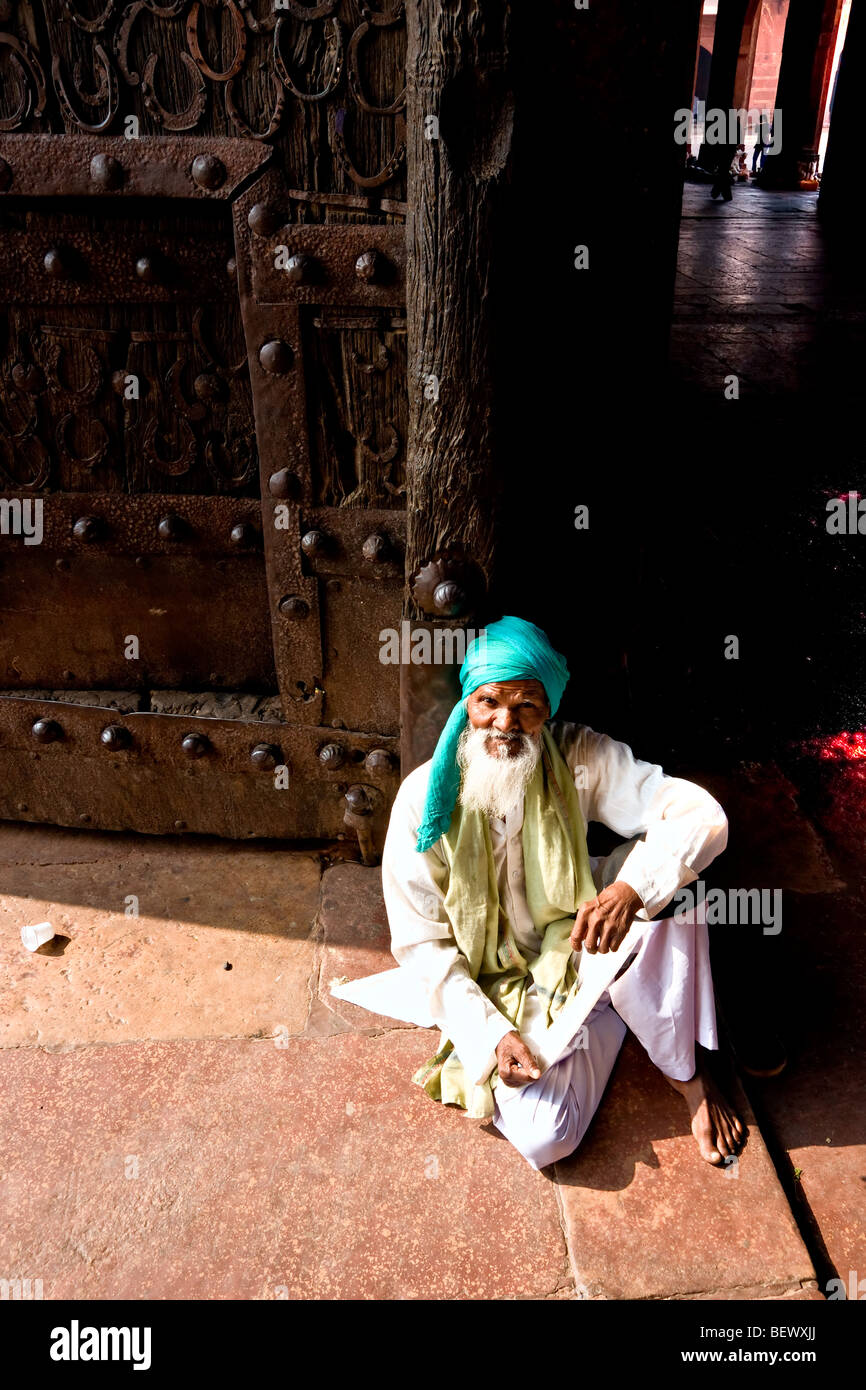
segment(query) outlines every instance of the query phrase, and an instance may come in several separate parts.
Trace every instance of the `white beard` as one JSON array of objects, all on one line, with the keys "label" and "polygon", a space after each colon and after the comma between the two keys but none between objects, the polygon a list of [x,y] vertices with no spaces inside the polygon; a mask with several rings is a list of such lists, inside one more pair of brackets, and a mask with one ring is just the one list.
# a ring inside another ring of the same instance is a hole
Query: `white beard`
[{"label": "white beard", "polygon": [[488,740],[496,734],[493,729],[475,729],[468,723],[458,742],[457,758],[462,774],[459,798],[461,805],[470,810],[476,810],[497,818],[503,818],[518,805],[541,757],[541,740],[519,732],[507,736],[520,744],[520,751],[516,753],[491,753],[487,751]]}]

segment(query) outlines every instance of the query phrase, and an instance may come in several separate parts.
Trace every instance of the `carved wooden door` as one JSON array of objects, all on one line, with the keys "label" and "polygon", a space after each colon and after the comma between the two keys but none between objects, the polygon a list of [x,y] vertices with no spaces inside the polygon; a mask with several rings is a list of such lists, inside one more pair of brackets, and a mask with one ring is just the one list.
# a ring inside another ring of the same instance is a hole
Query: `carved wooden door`
[{"label": "carved wooden door", "polygon": [[402,4],[382,14],[353,0],[165,0],[0,0],[0,270],[4,299],[0,352],[0,817],[160,832],[187,830],[227,835],[331,836],[343,832],[345,811],[358,832],[384,815],[398,781],[399,670],[380,663],[380,630],[400,625],[405,543],[405,48]]}]

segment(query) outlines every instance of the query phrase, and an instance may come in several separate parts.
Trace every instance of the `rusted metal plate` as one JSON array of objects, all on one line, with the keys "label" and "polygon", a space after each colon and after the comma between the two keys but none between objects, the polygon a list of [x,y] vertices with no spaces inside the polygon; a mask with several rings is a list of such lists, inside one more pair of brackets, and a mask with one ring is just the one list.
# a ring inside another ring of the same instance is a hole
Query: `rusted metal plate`
[{"label": "rusted metal plate", "polygon": [[[356,507],[324,508],[314,507],[309,434],[310,402],[305,381],[308,366],[299,303],[260,303],[252,293],[253,262],[256,255],[253,208],[278,204],[284,193],[280,177],[272,170],[238,200],[234,211],[239,285],[250,363],[261,469],[263,526],[278,679],[287,718],[343,722],[395,733],[398,726],[399,677],[378,664],[378,635],[382,627],[399,622],[402,585],[405,520],[404,513],[362,505],[367,495],[360,476],[356,478]],[[368,312],[353,271],[353,282],[342,289],[343,311],[355,315]],[[320,235],[316,245],[324,248],[331,234],[368,232],[370,228],[297,228]],[[299,660],[316,676],[311,686],[316,700],[297,705],[297,693],[307,697],[311,687],[310,678],[299,675]],[[333,581],[324,587],[316,579]]]},{"label": "rusted metal plate", "polygon": [[218,137],[185,136],[128,138],[70,133],[65,135],[0,135],[0,155],[8,169],[0,191],[7,197],[79,197],[86,196],[188,198],[215,200],[229,200],[274,157],[271,148],[256,141]]},{"label": "rusted metal plate", "polygon": [[380,577],[366,579],[333,577],[323,580],[320,603],[323,615],[324,689],[324,719],[326,723],[365,728],[396,736],[399,732],[399,665],[387,659],[393,654],[394,643],[387,640],[390,633],[400,633],[403,588],[401,579]]},{"label": "rusted metal plate", "polygon": [[[241,838],[246,836],[331,837],[344,832],[345,794],[350,786],[363,785],[378,813],[391,802],[399,781],[395,740],[375,735],[263,723],[141,713],[118,715],[68,704],[0,698],[0,818],[133,830],[156,834],[189,831]],[[39,718],[56,723],[61,736],[46,744],[35,740],[32,726]],[[263,743],[273,748],[277,767],[257,768],[250,759],[254,749]],[[338,738],[345,761],[329,770],[321,761],[320,752]],[[129,746],[112,750],[101,739],[108,726],[125,729]],[[181,745],[190,734],[207,741],[204,752],[192,760]],[[391,766],[384,766],[382,752],[390,757]]]},{"label": "rusted metal plate", "polygon": [[359,194],[332,193],[316,190],[288,188],[284,195],[293,202],[315,206],[333,207],[343,209],[361,210],[372,215],[383,213],[393,214],[405,218],[408,212],[408,204],[402,201],[380,197],[374,192]]},{"label": "rusted metal plate", "polygon": [[268,589],[268,610],[272,626],[275,667],[286,720],[317,725],[322,720],[322,655],[318,584],[302,567],[298,503],[311,500],[310,469],[305,378],[298,307],[292,304],[261,306],[252,298],[250,237],[247,214],[255,198],[283,187],[276,174],[267,172],[234,206],[237,275],[251,380],[260,470],[262,528]]},{"label": "rusted metal plate", "polygon": [[[300,544],[305,566],[311,573],[366,579],[403,580],[406,522],[405,512],[367,508],[318,508],[301,506],[299,520],[301,535]],[[316,537],[314,548],[311,537]]]},{"label": "rusted metal plate", "polygon": [[22,521],[29,517],[31,528],[35,523],[34,504],[41,503],[42,538],[38,546],[41,552],[87,555],[105,554],[134,556],[215,554],[227,557],[262,550],[260,504],[256,501],[241,498],[180,495],[70,494],[55,493],[26,498],[20,493],[0,493],[0,556],[11,551],[38,549],[25,535],[12,533],[20,510]]},{"label": "rusted metal plate", "polygon": [[11,528],[18,511],[14,503],[22,504],[22,517],[34,518],[33,506],[41,502],[42,538],[39,544],[43,551],[91,554],[175,555],[212,553],[227,556],[261,549],[260,508],[257,502],[244,498],[202,497],[184,495],[52,494],[24,499],[21,494],[0,493],[0,520],[8,515],[9,535],[0,531],[0,555],[13,549],[33,547],[22,534],[13,534]]},{"label": "rusted metal plate", "polygon": [[[402,305],[405,301],[405,231],[402,226],[336,225],[301,225],[292,222],[267,235],[251,232],[253,294],[260,303],[295,303],[323,305],[351,304],[370,308]],[[369,280],[359,273],[358,264],[373,271]],[[292,258],[306,258],[298,267]],[[274,217],[282,216],[279,207],[274,207]]]},{"label": "rusted metal plate", "polygon": [[0,687],[85,688],[89,686],[122,689],[137,686],[273,691],[276,687],[264,565],[260,553],[221,559],[212,555],[143,555],[112,553],[86,553],[51,557],[38,547],[22,548],[0,566]]},{"label": "rusted metal plate", "polygon": [[[406,518],[403,512],[362,508],[300,508],[300,547],[305,569],[318,577],[323,640],[324,723],[338,722],[396,735],[399,730],[399,665],[381,659],[392,649],[383,635],[391,631],[399,633],[402,607]],[[316,538],[316,549],[310,552],[311,538]]]},{"label": "rusted metal plate", "polygon": [[[386,641],[389,630],[399,633],[402,607],[406,514],[386,509],[300,508],[301,551],[304,567],[318,577],[323,639],[324,722],[374,729],[395,736],[399,730],[399,665],[383,659],[394,647]],[[309,553],[309,541],[318,537],[316,551]]]},{"label": "rusted metal plate", "polygon": [[156,303],[228,301],[234,297],[235,290],[222,238],[217,235],[194,240],[180,231],[170,231],[164,227],[149,234],[146,228],[113,221],[102,226],[97,236],[74,219],[29,212],[27,230],[5,229],[0,240],[0,283],[5,298],[20,303],[63,305],[115,303]]}]

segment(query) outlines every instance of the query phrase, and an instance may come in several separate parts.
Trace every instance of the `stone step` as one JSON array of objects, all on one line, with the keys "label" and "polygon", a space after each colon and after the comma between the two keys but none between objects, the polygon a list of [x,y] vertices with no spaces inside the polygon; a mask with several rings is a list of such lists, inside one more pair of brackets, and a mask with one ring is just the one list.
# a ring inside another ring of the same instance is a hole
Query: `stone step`
[{"label": "stone step", "polygon": [[577,1286],[587,1298],[632,1299],[783,1297],[802,1296],[803,1285],[814,1284],[815,1273],[745,1095],[740,1090],[731,1097],[748,1127],[748,1140],[736,1163],[718,1169],[700,1159],[684,1103],[648,1059],[632,1035],[627,1036],[608,1088],[584,1143],[572,1158],[555,1166]]}]

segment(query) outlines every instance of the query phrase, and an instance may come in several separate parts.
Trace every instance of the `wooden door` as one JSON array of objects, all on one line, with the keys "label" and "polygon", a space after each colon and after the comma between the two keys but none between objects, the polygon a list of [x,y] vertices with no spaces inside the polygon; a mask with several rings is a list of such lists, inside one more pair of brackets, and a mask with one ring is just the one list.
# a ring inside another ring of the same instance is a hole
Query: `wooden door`
[{"label": "wooden door", "polygon": [[0,43],[0,270],[4,300],[0,357],[0,816],[154,832],[186,830],[228,835],[330,836],[343,832],[347,804],[356,829],[383,817],[399,779],[399,670],[380,663],[381,631],[400,627],[405,553],[406,392],[404,34],[402,5],[382,15],[354,2],[152,0],[6,4]]}]

